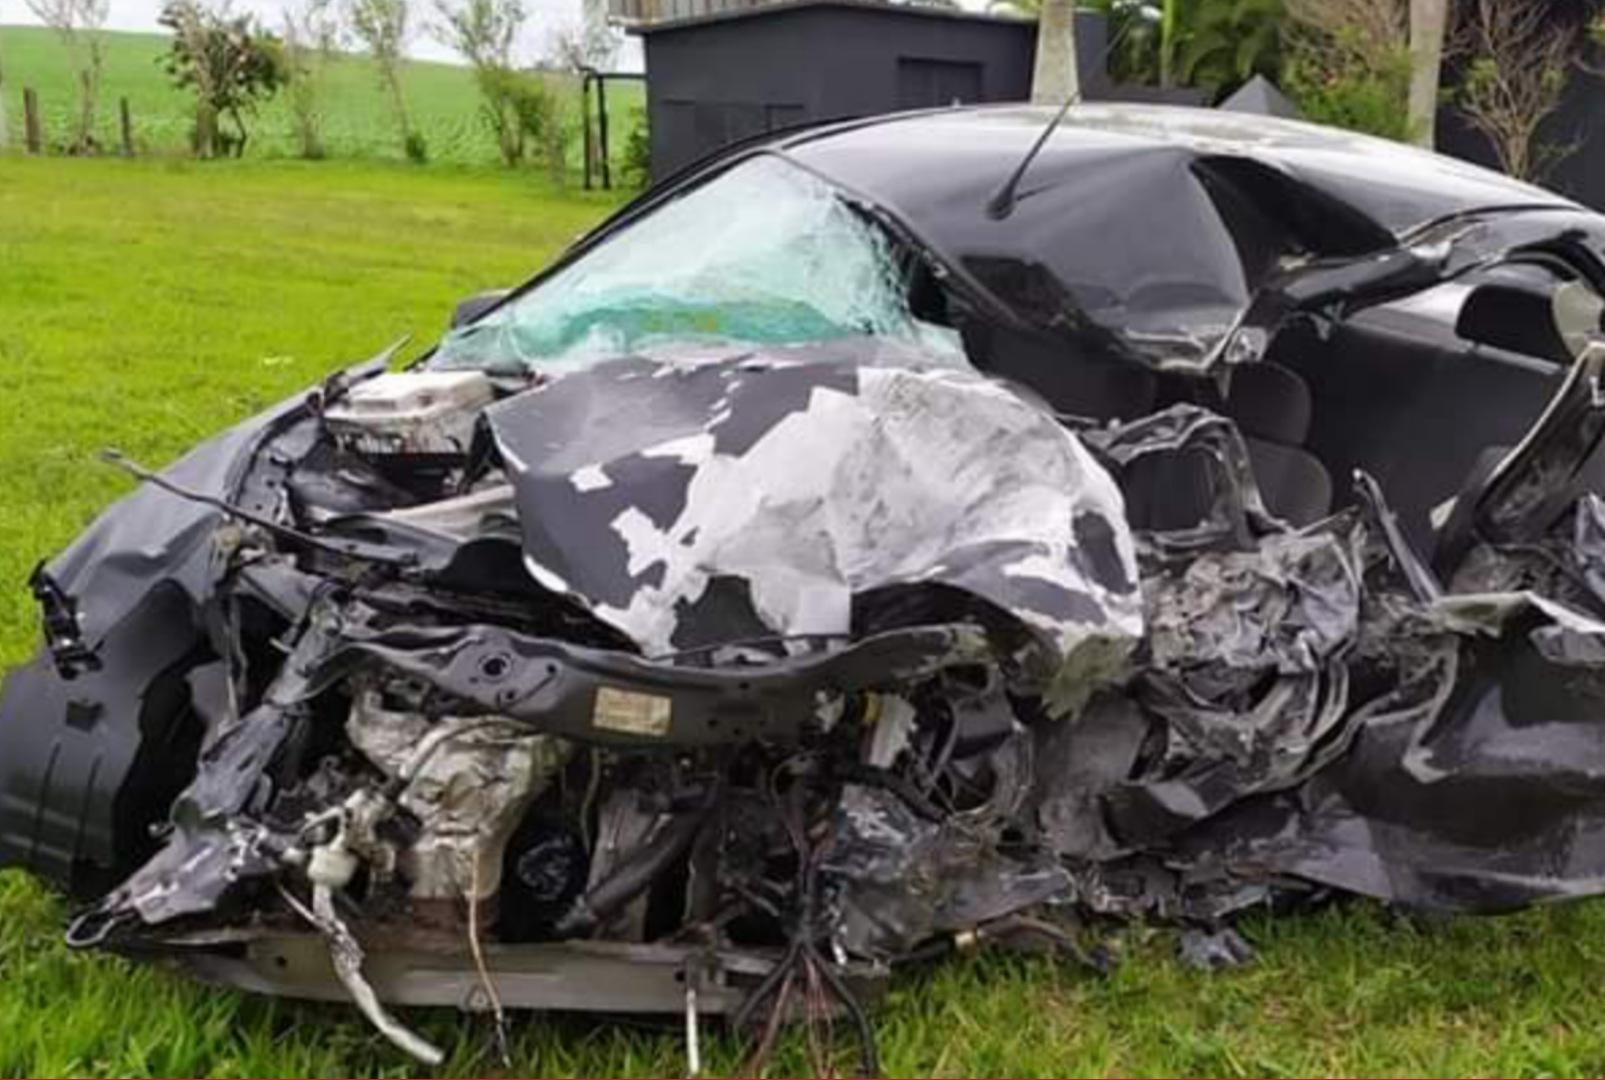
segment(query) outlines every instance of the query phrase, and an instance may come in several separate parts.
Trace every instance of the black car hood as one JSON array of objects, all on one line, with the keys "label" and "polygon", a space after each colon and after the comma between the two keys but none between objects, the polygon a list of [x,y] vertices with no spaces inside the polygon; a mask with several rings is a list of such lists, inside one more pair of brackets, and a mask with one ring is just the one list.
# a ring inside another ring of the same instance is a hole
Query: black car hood
[{"label": "black car hood", "polygon": [[[1127,650],[1141,634],[1135,555],[1121,494],[1107,473],[1053,415],[979,374],[933,365],[904,350],[866,339],[787,349],[610,361],[500,402],[485,413],[511,489],[473,502],[475,514],[516,511],[528,571],[541,586],[572,599],[652,656],[737,645],[781,647],[790,639],[840,640],[859,634],[903,593],[943,591],[1031,645],[1038,668],[1051,673],[1078,651]],[[426,528],[463,528],[448,507],[391,515]]]}]

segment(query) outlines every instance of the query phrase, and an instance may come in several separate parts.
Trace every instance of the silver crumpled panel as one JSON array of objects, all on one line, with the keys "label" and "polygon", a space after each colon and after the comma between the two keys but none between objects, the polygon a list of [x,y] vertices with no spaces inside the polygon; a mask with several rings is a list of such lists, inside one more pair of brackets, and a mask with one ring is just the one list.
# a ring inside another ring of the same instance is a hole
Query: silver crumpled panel
[{"label": "silver crumpled panel", "polygon": [[529,570],[542,585],[572,596],[654,655],[780,637],[854,634],[856,603],[874,592],[914,586],[934,594],[957,590],[1030,632],[1023,636],[1048,649],[1058,669],[1112,671],[1144,630],[1135,554],[1119,488],[1081,443],[1045,411],[978,373],[920,364],[917,352],[837,343],[685,362],[634,358],[605,363],[504,402],[489,411],[490,423],[515,490]]}]

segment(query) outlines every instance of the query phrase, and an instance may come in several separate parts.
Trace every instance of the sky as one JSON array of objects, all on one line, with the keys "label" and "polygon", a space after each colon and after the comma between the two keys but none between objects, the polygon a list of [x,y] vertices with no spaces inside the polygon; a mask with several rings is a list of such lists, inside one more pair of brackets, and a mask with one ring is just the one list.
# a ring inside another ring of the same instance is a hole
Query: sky
[{"label": "sky", "polygon": [[[555,29],[578,26],[581,18],[581,0],[528,0],[533,29],[524,45],[526,59],[533,60],[545,51],[545,37]],[[107,29],[139,31],[161,31],[156,19],[164,0],[111,0]],[[296,0],[232,0],[232,11],[256,13],[269,26],[277,25],[283,10]],[[414,33],[408,54],[420,59],[455,61],[455,55],[428,34]],[[0,0],[0,23],[20,23],[26,25],[37,25],[39,21],[28,8],[24,0]],[[626,48],[623,66],[638,66],[638,60],[632,65],[629,60],[638,56],[638,46],[633,42]],[[419,13],[434,10],[431,0],[414,0]]]}]

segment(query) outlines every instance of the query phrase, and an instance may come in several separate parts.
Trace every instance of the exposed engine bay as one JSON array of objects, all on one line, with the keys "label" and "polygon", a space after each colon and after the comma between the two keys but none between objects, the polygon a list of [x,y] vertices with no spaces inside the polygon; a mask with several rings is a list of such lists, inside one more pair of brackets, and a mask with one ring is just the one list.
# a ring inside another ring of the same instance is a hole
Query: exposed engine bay
[{"label": "exposed engine bay", "polygon": [[[1216,339],[1192,341],[1150,407],[1099,415],[1055,411],[1036,390],[954,359],[978,334],[935,324],[786,344],[645,348],[563,371],[372,360],[224,434],[158,474],[116,458],[145,482],[33,577],[46,645],[0,695],[0,862],[26,865],[80,899],[69,943],[175,960],[202,978],[255,991],[353,1002],[396,1046],[429,1063],[443,1053],[407,1027],[396,1005],[687,1015],[721,1015],[752,1037],[757,1068],[785,1022],[838,1018],[855,1034],[863,1073],[879,1071],[867,1005],[897,967],[992,944],[1098,963],[1084,929],[1100,919],[1165,919],[1230,953],[1234,915],[1349,893],[1435,911],[1498,911],[1605,889],[1605,486],[1605,351],[1596,256],[1538,261],[1526,219],[1457,248],[1437,235],[1386,257],[1300,264]],[[1503,302],[1493,322],[1547,398],[1518,443],[1487,452],[1457,488],[1352,470],[1350,491],[1333,498],[1317,456],[1229,414],[1310,335],[1339,343],[1351,316],[1465,278]],[[591,339],[549,325],[495,332],[581,352]]]}]

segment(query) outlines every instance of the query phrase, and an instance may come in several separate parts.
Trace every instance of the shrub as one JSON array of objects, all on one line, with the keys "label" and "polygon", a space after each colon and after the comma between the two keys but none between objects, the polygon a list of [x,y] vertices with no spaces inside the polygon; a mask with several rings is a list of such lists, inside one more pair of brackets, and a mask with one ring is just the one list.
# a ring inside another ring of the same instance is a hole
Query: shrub
[{"label": "shrub", "polygon": [[1411,68],[1408,34],[1408,7],[1404,0],[1286,0],[1285,53],[1282,84],[1310,120],[1395,139],[1406,139],[1411,135],[1408,109]]},{"label": "shrub", "polygon": [[555,86],[541,73],[527,73],[517,76],[510,91],[510,102],[520,130],[524,133],[525,143],[545,166],[555,182],[561,183],[566,179],[568,149],[574,118],[560,86]]},{"label": "shrub", "polygon": [[1375,58],[1364,64],[1348,61],[1336,62],[1306,54],[1292,56],[1283,67],[1283,86],[1298,105],[1305,119],[1398,140],[1407,140],[1411,134],[1407,106],[1411,70],[1409,52],[1401,49]]},{"label": "shrub", "polygon": [[620,172],[621,181],[628,187],[644,188],[650,180],[650,135],[644,107],[636,106],[631,109],[629,131],[624,144]]}]

